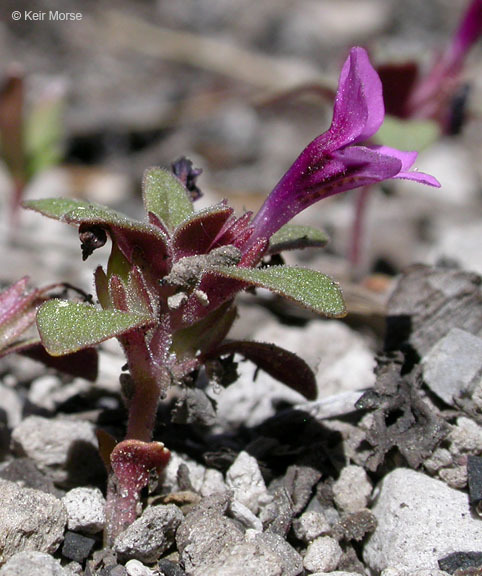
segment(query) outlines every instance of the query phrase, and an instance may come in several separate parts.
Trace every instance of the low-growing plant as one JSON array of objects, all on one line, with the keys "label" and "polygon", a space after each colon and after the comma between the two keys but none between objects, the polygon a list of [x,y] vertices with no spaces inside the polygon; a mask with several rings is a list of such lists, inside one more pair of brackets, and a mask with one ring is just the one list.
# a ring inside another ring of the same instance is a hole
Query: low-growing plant
[{"label": "low-growing plant", "polygon": [[79,227],[83,259],[111,239],[111,249],[106,270],[98,266],[94,276],[99,307],[90,303],[51,299],[40,307],[36,320],[43,344],[50,355],[59,356],[81,350],[116,336],[126,354],[128,371],[120,377],[129,415],[125,440],[110,446],[110,474],[107,494],[108,542],[136,518],[141,489],[146,486],[150,470],[163,468],[170,455],[162,443],[151,441],[158,403],[172,384],[188,384],[203,366],[208,376],[222,379],[223,360],[237,352],[308,398],[316,397],[316,378],[303,360],[273,344],[225,340],[236,316],[235,295],[248,288],[262,287],[330,318],[346,314],[341,290],[334,280],[315,270],[265,262],[265,258],[289,249],[323,245],[327,239],[319,230],[287,224],[295,215],[322,198],[363,185],[393,178],[404,178],[439,187],[434,177],[410,170],[417,154],[380,146],[364,146],[359,144],[373,135],[383,122],[384,112],[381,83],[363,48],[353,48],[343,67],[334,106],[333,119],[329,130],[309,144],[274,188],[255,217],[249,212],[237,218],[226,202],[195,212],[192,199],[198,195],[196,179],[199,174],[185,158],[175,163],[172,172],[159,168],[147,169],[143,182],[143,201],[147,220],[139,222],[111,209],[85,201],[57,198],[25,202],[25,206],[53,218]]}]

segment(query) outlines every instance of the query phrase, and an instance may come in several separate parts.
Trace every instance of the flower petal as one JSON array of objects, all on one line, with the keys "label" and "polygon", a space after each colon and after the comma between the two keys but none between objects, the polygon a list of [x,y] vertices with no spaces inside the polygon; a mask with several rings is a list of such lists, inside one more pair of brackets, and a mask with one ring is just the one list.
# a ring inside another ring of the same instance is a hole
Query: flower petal
[{"label": "flower petal", "polygon": [[374,146],[370,148],[380,154],[397,158],[401,161],[402,165],[399,173],[393,176],[394,179],[407,179],[435,187],[440,188],[441,186],[438,180],[432,176],[423,172],[413,171],[409,171],[419,154],[415,151],[403,151],[386,146]]},{"label": "flower petal", "polygon": [[344,65],[341,74],[334,107],[333,119],[329,132],[332,136],[331,145],[331,150],[353,143],[360,142],[374,135],[383,122],[384,114],[384,106],[381,81],[377,73],[371,64],[366,51],[359,47],[353,47]]}]

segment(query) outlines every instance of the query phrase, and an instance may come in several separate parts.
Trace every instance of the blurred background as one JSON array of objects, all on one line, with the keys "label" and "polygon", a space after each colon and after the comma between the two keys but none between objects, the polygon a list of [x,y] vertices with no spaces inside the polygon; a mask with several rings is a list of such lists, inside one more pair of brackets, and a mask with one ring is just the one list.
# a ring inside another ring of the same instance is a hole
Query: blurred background
[{"label": "blurred background", "polygon": [[[66,279],[90,286],[92,266],[81,266],[75,230],[22,211],[12,214],[13,199],[59,195],[86,198],[141,217],[140,184],[144,168],[154,165],[166,166],[183,154],[204,170],[198,182],[204,194],[199,207],[227,198],[237,210],[256,209],[307,143],[329,127],[338,74],[351,46],[365,46],[375,66],[416,62],[423,76],[433,64],[437,51],[445,50],[470,2],[463,0],[244,0],[42,1],[1,1],[0,44],[4,134],[15,133],[13,118],[21,118],[24,141],[8,153],[5,144],[16,139],[3,137],[3,162],[0,169],[1,225],[0,267],[3,281],[30,274],[34,283]],[[436,176],[442,184],[441,190],[399,181],[372,190],[363,210],[363,228],[353,260],[353,233],[357,199],[356,190],[318,203],[299,216],[297,221],[325,228],[332,237],[328,249],[289,255],[295,263],[302,262],[336,276],[353,296],[353,307],[377,307],[390,290],[390,278],[412,262],[447,263],[481,272],[482,80],[481,43],[468,52],[449,104],[460,121],[450,134],[433,124],[398,132],[394,138],[421,152],[416,166]],[[27,20],[26,11],[80,13],[79,21]],[[23,16],[16,22],[11,17],[15,9]]]}]

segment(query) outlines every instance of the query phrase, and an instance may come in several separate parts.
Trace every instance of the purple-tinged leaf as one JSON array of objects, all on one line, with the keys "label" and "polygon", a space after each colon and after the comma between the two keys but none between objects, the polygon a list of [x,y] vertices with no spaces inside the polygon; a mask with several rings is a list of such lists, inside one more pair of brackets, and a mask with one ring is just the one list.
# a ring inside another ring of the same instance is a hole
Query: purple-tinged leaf
[{"label": "purple-tinged leaf", "polygon": [[29,293],[26,289],[28,277],[24,277],[0,293],[0,349],[8,347],[17,339],[34,323],[37,306],[41,303],[43,299],[41,291],[35,290]]},{"label": "purple-tinged leaf", "polygon": [[10,286],[0,293],[0,324],[1,324],[11,319],[17,312],[25,307],[26,303],[29,304],[36,295],[35,293],[28,294],[26,289],[28,281],[28,276],[22,278],[12,285]]},{"label": "purple-tinged leaf", "polygon": [[234,217],[227,221],[215,239],[211,247],[212,249],[224,245],[232,245],[238,248],[242,249],[252,234],[253,230],[250,224],[252,214],[251,212],[247,212],[238,218],[234,218]]},{"label": "purple-tinged leaf", "polygon": [[180,180],[170,172],[164,169],[154,167],[144,171],[143,186],[143,201],[146,212],[153,212],[164,224],[171,231],[178,227],[183,221],[191,216],[194,210],[188,191]]},{"label": "purple-tinged leaf", "polygon": [[20,351],[21,354],[37,361],[41,362],[48,367],[52,368],[75,377],[81,377],[93,382],[96,380],[98,373],[98,355],[96,350],[92,348],[88,348],[68,355],[55,357],[48,354],[40,342],[36,345]]},{"label": "purple-tinged leaf", "polygon": [[113,303],[114,309],[124,312],[128,312],[129,310],[127,292],[126,286],[120,277],[114,274],[109,277],[109,294],[111,299]]},{"label": "purple-tinged leaf", "polygon": [[130,263],[136,258],[142,258],[152,269],[154,274],[161,276],[167,272],[169,255],[167,236],[158,228],[150,224],[131,219],[121,213],[104,206],[84,201],[59,198],[53,198],[25,202],[24,207],[41,213],[48,217],[74,225],[97,226],[104,228]]},{"label": "purple-tinged leaf", "polygon": [[314,400],[317,396],[317,388],[315,376],[313,372],[306,362],[295,354],[273,344],[248,341],[230,341],[221,345],[214,350],[202,356],[203,360],[207,360],[222,356],[236,353],[240,354],[273,377],[287,386],[303,395],[310,400]]},{"label": "purple-tinged leaf", "polygon": [[116,478],[115,487],[116,485],[115,496],[108,499],[106,510],[107,527],[109,536],[113,539],[137,518],[137,509],[140,498],[140,490],[147,485],[151,471],[156,470],[159,474],[169,461],[170,453],[161,442],[144,442],[133,439],[126,439],[115,446],[110,455],[111,466]]},{"label": "purple-tinged leaf", "polygon": [[98,356],[97,351],[92,348],[85,349],[75,353],[59,357],[55,357],[48,354],[42,344],[39,338],[37,337],[16,342],[7,348],[0,351],[0,358],[13,353],[20,354],[42,363],[46,366],[75,377],[81,377],[91,381],[95,381],[98,373]]},{"label": "purple-tinged leaf", "polygon": [[53,356],[59,356],[71,353],[94,346],[99,343],[113,337],[118,337],[131,331],[147,327],[152,323],[152,319],[148,316],[114,310],[101,310],[89,304],[83,303],[77,303],[55,299],[51,299],[40,307],[37,314],[37,324],[42,342],[49,354]]},{"label": "purple-tinged leaf", "polygon": [[129,274],[127,286],[127,302],[129,311],[152,316],[158,308],[158,304],[156,301],[156,296],[152,293],[149,290],[144,277],[139,267],[138,266],[134,266]]},{"label": "purple-tinged leaf", "polygon": [[176,259],[197,254],[204,254],[208,252],[222,228],[233,213],[233,209],[223,204],[221,204],[196,213],[190,218],[182,223],[176,230],[173,236],[173,248]]}]

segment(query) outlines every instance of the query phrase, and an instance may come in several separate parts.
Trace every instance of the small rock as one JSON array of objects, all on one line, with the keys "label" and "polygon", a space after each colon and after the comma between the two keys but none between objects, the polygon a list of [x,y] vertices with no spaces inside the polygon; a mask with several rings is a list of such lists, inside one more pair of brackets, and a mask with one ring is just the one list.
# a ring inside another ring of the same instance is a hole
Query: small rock
[{"label": "small rock", "polygon": [[482,514],[481,506],[482,498],[482,457],[478,456],[469,456],[467,460],[467,468],[469,492],[470,503],[475,507],[479,514]]},{"label": "small rock", "polygon": [[60,497],[64,493],[56,489],[51,479],[41,473],[30,458],[16,458],[8,463],[0,472],[0,478],[14,482],[19,485],[49,493],[55,496]]},{"label": "small rock", "polygon": [[173,544],[176,531],[183,519],[183,514],[177,506],[169,504],[150,507],[124,531],[115,539],[114,548],[121,560],[136,559],[146,563],[154,562]]},{"label": "small rock", "polygon": [[458,570],[467,570],[467,574],[471,574],[470,569],[480,569],[473,574],[480,574],[480,570],[482,569],[482,552],[454,552],[439,560],[439,568],[450,574],[454,574]]},{"label": "small rock", "polygon": [[464,489],[467,485],[467,470],[466,466],[459,466],[452,468],[446,468],[439,471],[439,477],[451,487],[457,489]]},{"label": "small rock", "polygon": [[469,453],[467,454],[477,455],[482,452],[482,426],[481,426],[471,419],[466,417],[459,417],[456,422],[455,426],[451,428],[448,438],[450,442],[449,449],[452,454],[456,455]]},{"label": "small rock", "polygon": [[223,475],[220,471],[213,468],[208,468],[205,472],[202,486],[200,492],[201,496],[205,497],[208,496],[225,491],[228,489],[225,484]]},{"label": "small rock", "polygon": [[164,575],[165,576],[186,576],[186,574],[178,564],[169,560],[165,559],[160,559],[157,564],[160,572],[160,576]]},{"label": "small rock", "polygon": [[321,572],[311,573],[310,576],[360,576],[360,572],[348,572],[340,570],[340,571],[325,572]]},{"label": "small rock", "polygon": [[437,448],[430,457],[425,460],[423,464],[426,470],[431,473],[434,474],[440,470],[441,468],[448,467],[452,464],[452,456],[449,451],[445,448]]},{"label": "small rock", "polygon": [[293,511],[295,515],[299,514],[304,510],[312,495],[313,489],[321,477],[321,472],[312,466],[302,465],[292,465],[289,466],[283,479],[283,484],[291,498],[293,505]]},{"label": "small rock", "polygon": [[336,570],[338,571],[325,572],[321,572],[311,573],[310,576],[360,576],[360,572],[348,572],[340,570]]},{"label": "small rock", "polygon": [[73,561],[67,564],[63,567],[65,572],[68,576],[82,576],[84,575],[84,571],[82,565],[77,562]]},{"label": "small rock", "polygon": [[232,550],[236,545],[244,540],[244,534],[234,521],[224,516],[229,504],[230,498],[229,492],[218,495],[214,495],[204,499],[187,514],[176,533],[176,542],[180,555],[182,563],[187,573],[201,576],[205,567],[220,556],[224,548],[227,547]]},{"label": "small rock", "polygon": [[419,569],[438,569],[438,559],[453,551],[466,549],[470,542],[470,549],[482,549],[482,533],[480,529],[480,522],[472,517],[466,494],[448,487],[444,482],[429,477],[422,473],[408,469],[398,468],[386,476],[381,483],[377,499],[372,510],[379,524],[365,545],[363,557],[368,567],[375,572],[379,572],[388,567],[411,571]]},{"label": "small rock", "polygon": [[338,540],[353,541],[359,542],[364,538],[366,534],[374,531],[377,525],[376,518],[370,510],[364,509],[365,510],[360,510],[345,517],[334,527],[332,535]]},{"label": "small rock", "polygon": [[476,336],[458,328],[454,328],[436,344],[424,358],[422,362],[424,379],[429,388],[448,405],[455,406],[454,399],[470,394],[482,369],[482,338]]},{"label": "small rock", "polygon": [[128,576],[153,576],[155,573],[139,561],[134,559],[130,559],[125,565]]},{"label": "small rock", "polygon": [[399,568],[393,568],[391,567],[386,569],[381,572],[381,576],[448,576],[447,572],[441,570],[435,569],[425,569],[409,571]]},{"label": "small rock", "polygon": [[270,498],[256,459],[247,453],[241,450],[236,459],[226,473],[226,485],[233,490],[234,498],[249,508],[253,514],[257,514],[261,506],[269,502]]},{"label": "small rock", "polygon": [[244,541],[236,543],[232,546],[224,546],[219,556],[210,558],[210,561],[206,560],[202,568],[188,573],[193,576],[250,576],[254,574],[261,576],[275,575],[284,576],[298,576],[302,571],[303,567],[301,557],[289,544],[284,538],[272,533],[259,533],[248,530]]},{"label": "small rock", "polygon": [[283,576],[296,576],[301,573],[303,565],[301,556],[284,538],[276,534],[270,532],[258,533],[251,531],[247,531],[246,536],[247,543],[254,541],[258,546],[260,550],[266,549],[275,554]]},{"label": "small rock", "polygon": [[313,541],[308,547],[303,560],[303,565],[306,570],[313,572],[321,571],[322,572],[328,572],[336,570],[343,553],[342,549],[336,540],[329,536],[320,536]]},{"label": "small rock", "polygon": [[284,537],[286,537],[291,527],[292,521],[294,514],[292,500],[287,491],[284,487],[276,488],[273,494],[273,500],[261,509],[259,516],[266,530]]},{"label": "small rock", "polygon": [[92,384],[84,379],[78,378],[67,384],[63,383],[60,377],[54,374],[48,374],[35,379],[31,384],[28,395],[28,399],[31,404],[48,411],[53,411],[60,405],[80,394],[85,393],[91,388]]},{"label": "small rock", "polygon": [[85,574],[89,576],[100,576],[105,574],[109,576],[127,576],[127,572],[124,566],[119,565],[115,553],[109,548],[105,548],[94,552],[92,560],[87,560]]},{"label": "small rock", "polygon": [[66,531],[62,548],[62,556],[67,559],[75,561],[80,563],[87,559],[96,543],[96,540],[90,537],[87,537],[72,531]]},{"label": "small rock", "polygon": [[90,534],[94,534],[103,530],[105,523],[105,500],[101,491],[97,488],[84,488],[80,487],[73,489],[66,493],[62,500],[66,508],[68,515],[68,528],[71,530]]},{"label": "small rock", "polygon": [[17,484],[4,480],[0,480],[0,508],[2,512],[0,516],[0,563],[4,562],[20,551],[27,550],[35,550],[40,552],[53,553],[60,545],[67,520],[67,513],[61,501],[52,495],[36,490],[28,488],[20,488]]},{"label": "small rock", "polygon": [[482,260],[479,243],[482,232],[482,225],[478,219],[474,222],[470,222],[464,221],[462,224],[458,223],[453,225],[449,222],[443,222],[435,232],[436,238],[433,246],[428,255],[429,262],[436,262],[442,260],[446,260],[457,263],[460,268],[482,274]]},{"label": "small rock", "polygon": [[482,337],[482,309],[480,302],[482,291],[481,277],[474,273],[458,270],[435,268],[419,265],[412,265],[401,275],[391,296],[388,305],[386,348],[392,350],[400,349],[408,342],[422,358],[453,328],[460,328],[475,335]]},{"label": "small rock", "polygon": [[261,520],[246,506],[238,501],[233,499],[230,503],[228,510],[230,517],[239,522],[246,528],[252,529],[259,532],[263,532],[263,524]]},{"label": "small rock", "polygon": [[185,456],[181,456],[175,452],[171,451],[171,456],[167,465],[162,474],[162,490],[166,493],[176,492],[182,490],[178,483],[179,478],[178,473],[180,466],[184,464],[188,469],[190,482],[194,491],[200,492],[204,481],[205,469],[202,465],[192,460]]},{"label": "small rock", "polygon": [[350,465],[343,468],[338,479],[334,482],[333,487],[334,500],[338,508],[347,513],[352,513],[366,508],[372,491],[372,486],[365,471],[361,466]]},{"label": "small rock", "polygon": [[7,417],[6,420],[9,428],[13,428],[21,422],[22,418],[23,403],[19,394],[11,387],[0,382],[0,409],[5,412]]},{"label": "small rock", "polygon": [[18,553],[11,557],[7,563],[0,569],[0,576],[69,576],[69,573],[64,570],[60,564],[59,560],[54,559],[51,555],[37,551],[24,551]]},{"label": "small rock", "polygon": [[45,473],[57,484],[64,486],[69,486],[100,481],[105,475],[105,470],[98,451],[98,445],[94,427],[91,423],[83,421],[62,419],[51,419],[35,416],[30,416],[21,422],[12,432],[13,449],[18,454],[30,457],[41,471]]},{"label": "small rock", "polygon": [[323,513],[314,511],[307,511],[298,518],[293,521],[293,531],[296,537],[306,543],[311,542],[320,536],[328,534],[331,530],[331,527]]}]

